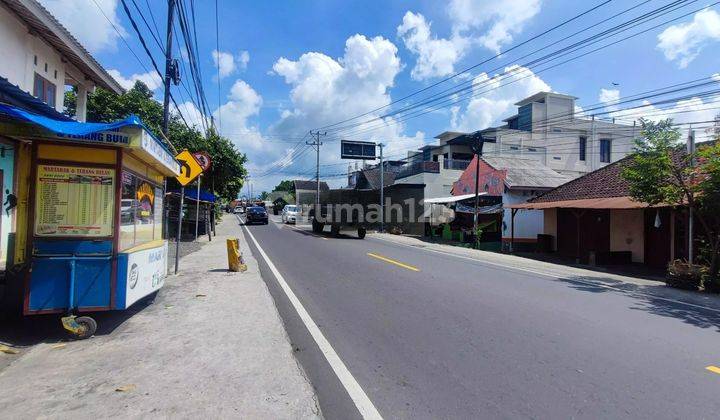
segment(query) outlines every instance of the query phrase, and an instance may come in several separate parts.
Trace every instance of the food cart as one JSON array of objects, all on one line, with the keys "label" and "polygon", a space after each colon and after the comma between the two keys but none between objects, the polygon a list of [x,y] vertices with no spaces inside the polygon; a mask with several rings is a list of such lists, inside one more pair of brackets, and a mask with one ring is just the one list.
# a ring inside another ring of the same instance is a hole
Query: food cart
[{"label": "food cart", "polygon": [[[3,122],[0,133],[31,145],[31,152],[27,175],[29,190],[25,216],[18,215],[18,231],[26,228],[25,243],[19,240],[15,252],[25,252],[29,268],[25,276],[24,315],[55,313],[63,314],[62,325],[79,338],[91,337],[97,327],[96,321],[87,313],[112,310],[123,310],[162,287],[167,273],[168,244],[163,235],[163,217],[164,177],[177,176],[180,168],[171,151],[148,130],[137,117],[132,116],[122,121],[106,124],[54,120],[0,104]],[[24,219],[26,227],[19,226]]]}]

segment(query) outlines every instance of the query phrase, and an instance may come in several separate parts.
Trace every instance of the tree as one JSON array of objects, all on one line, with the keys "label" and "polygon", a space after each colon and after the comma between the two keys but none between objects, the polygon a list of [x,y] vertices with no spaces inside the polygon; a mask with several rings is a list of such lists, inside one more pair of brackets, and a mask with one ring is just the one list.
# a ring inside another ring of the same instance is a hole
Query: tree
[{"label": "tree", "polygon": [[267,201],[268,197],[269,197],[269,193],[266,191],[262,191],[259,196],[259,199],[263,201]]},{"label": "tree", "polygon": [[642,130],[640,139],[636,140],[636,152],[623,170],[622,175],[629,183],[631,196],[635,199],[653,205],[665,204],[676,206],[685,206],[692,210],[703,235],[702,245],[708,256],[709,267],[708,276],[705,282],[707,290],[720,290],[720,281],[717,274],[720,269],[720,146],[717,142],[698,146],[698,151],[692,154],[685,153],[680,140],[681,136],[680,131],[674,127],[671,120],[666,120],[656,123],[646,120],[641,120]]},{"label": "tree", "polygon": [[[177,114],[172,114],[169,124],[168,137],[177,150],[187,149],[192,152],[206,151],[212,159],[212,167],[202,182],[204,188],[209,189],[214,180],[215,193],[222,198],[230,201],[236,198],[243,185],[243,180],[247,173],[244,166],[247,160],[246,156],[238,151],[230,140],[220,135],[211,129],[204,135],[195,127],[187,127]],[[98,87],[88,98],[87,122],[110,122],[126,118],[132,114],[137,115],[143,122],[158,138],[162,138],[161,133],[163,117],[163,106],[153,98],[153,92],[143,83],[138,80],[132,88],[120,96]],[[75,111],[76,95],[74,91],[67,91],[65,97],[66,114],[73,116]],[[179,187],[174,180],[169,180],[169,187]]]},{"label": "tree", "polygon": [[282,180],[273,190],[273,192],[286,192],[293,193],[294,191],[294,185],[293,181],[289,180]]}]

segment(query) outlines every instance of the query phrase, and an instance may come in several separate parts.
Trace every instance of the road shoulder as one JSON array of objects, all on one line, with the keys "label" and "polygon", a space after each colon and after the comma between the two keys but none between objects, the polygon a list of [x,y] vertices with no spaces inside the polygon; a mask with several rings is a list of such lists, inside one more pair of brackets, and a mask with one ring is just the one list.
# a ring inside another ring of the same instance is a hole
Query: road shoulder
[{"label": "road shoulder", "polygon": [[62,344],[42,343],[34,347],[0,374],[0,407],[7,418],[66,417],[176,417],[317,418],[321,416],[313,390],[292,354],[292,349],[273,301],[259,273],[257,263],[249,252],[244,255],[249,270],[244,273],[227,272],[226,239],[234,237],[244,240],[236,218],[230,215],[217,228],[218,235],[209,243],[181,260],[179,275],[169,277],[153,303],[141,305],[133,315],[119,318],[117,327],[84,341],[69,341]]}]

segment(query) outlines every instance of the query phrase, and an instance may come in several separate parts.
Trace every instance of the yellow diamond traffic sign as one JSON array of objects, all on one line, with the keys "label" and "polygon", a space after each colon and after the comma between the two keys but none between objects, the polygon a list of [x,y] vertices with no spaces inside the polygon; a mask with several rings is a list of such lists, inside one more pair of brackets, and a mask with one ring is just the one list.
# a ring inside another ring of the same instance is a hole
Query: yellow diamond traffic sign
[{"label": "yellow diamond traffic sign", "polygon": [[193,155],[188,150],[184,150],[174,158],[180,163],[180,175],[176,177],[177,181],[183,186],[185,186],[194,180],[204,171]]}]

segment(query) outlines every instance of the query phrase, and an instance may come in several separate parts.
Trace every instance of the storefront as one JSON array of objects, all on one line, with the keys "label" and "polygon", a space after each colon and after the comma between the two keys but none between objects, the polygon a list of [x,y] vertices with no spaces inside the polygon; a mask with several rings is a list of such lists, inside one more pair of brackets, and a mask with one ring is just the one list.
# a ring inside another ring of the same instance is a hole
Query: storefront
[{"label": "storefront", "polygon": [[[28,197],[19,197],[15,246],[16,262],[24,263],[29,269],[24,274],[24,314],[93,312],[126,308],[162,287],[167,271],[167,242],[163,237],[163,217],[164,177],[178,175],[179,166],[172,153],[134,117],[111,124],[99,124],[57,121],[0,104],[0,112],[4,118],[0,133],[24,144],[29,150],[29,156],[19,156],[17,178],[29,180]],[[94,320],[76,318],[86,330],[94,325]],[[78,327],[72,316],[65,326]]]}]

